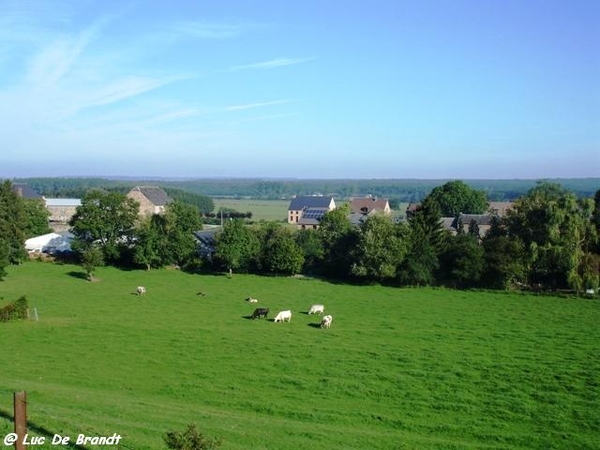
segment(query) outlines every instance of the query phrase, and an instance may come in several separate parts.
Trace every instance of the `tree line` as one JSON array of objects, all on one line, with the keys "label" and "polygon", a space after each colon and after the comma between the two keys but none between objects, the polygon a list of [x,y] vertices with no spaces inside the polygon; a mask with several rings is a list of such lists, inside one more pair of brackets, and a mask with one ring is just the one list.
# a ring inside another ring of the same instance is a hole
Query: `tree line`
[{"label": "tree line", "polygon": [[[387,179],[369,179],[303,180],[299,179],[285,180],[235,179],[149,180],[86,178],[25,178],[14,181],[26,183],[39,193],[48,197],[64,197],[81,198],[90,189],[122,190],[138,185],[148,184],[161,186],[174,200],[180,194],[172,194],[168,189],[209,197],[247,197],[265,199],[288,199],[295,195],[311,195],[317,193],[342,198],[371,195],[388,198],[393,202],[421,202],[433,189],[453,180]],[[496,180],[472,179],[464,182],[471,188],[483,192],[489,201],[511,201],[523,195],[537,183],[533,180]],[[588,198],[593,196],[599,184],[599,178],[571,179],[549,180],[555,182],[559,182],[579,198]],[[200,207],[205,213],[213,210]]]},{"label": "tree line", "polygon": [[[139,205],[123,193],[96,189],[87,192],[70,223],[74,238],[72,246],[89,277],[95,268],[104,264],[153,268],[174,265],[190,270],[198,269],[278,275],[303,274],[362,283],[376,282],[401,286],[447,286],[457,288],[489,288],[504,289],[512,286],[575,290],[598,289],[600,273],[600,189],[591,198],[578,198],[574,193],[555,183],[539,183],[516,200],[505,217],[493,217],[490,230],[482,237],[476,223],[459,224],[455,234],[442,228],[441,217],[483,211],[487,203],[485,192],[473,189],[461,181],[452,181],[433,189],[407,221],[397,223],[384,215],[370,215],[357,227],[348,220],[349,206],[344,205],[326,214],[316,230],[296,230],[278,223],[247,225],[240,219],[225,220],[222,230],[216,234],[212,256],[209,261],[200,259],[194,232],[202,229],[202,212],[195,206],[177,200],[168,205],[164,214],[138,218]],[[8,264],[19,263],[25,256],[23,241],[37,227],[47,227],[47,211],[29,206],[12,191],[10,182],[6,181],[0,187],[0,276]]]},{"label": "tree line", "polygon": [[213,264],[218,270],[289,275],[300,273],[356,282],[376,282],[401,286],[446,286],[456,288],[481,288],[504,289],[511,287],[530,287],[552,290],[562,289],[580,291],[598,288],[600,272],[600,190],[591,198],[579,199],[573,193],[554,183],[539,183],[518,199],[505,217],[494,216],[489,231],[482,237],[476,222],[459,225],[455,234],[442,228],[441,217],[462,212],[472,213],[481,208],[483,194],[472,190],[462,182],[450,182],[431,192],[406,222],[395,223],[383,215],[371,215],[357,228],[348,219],[348,210],[346,205],[327,213],[316,230],[291,230],[271,223],[248,228],[238,221],[229,221],[217,236]]}]

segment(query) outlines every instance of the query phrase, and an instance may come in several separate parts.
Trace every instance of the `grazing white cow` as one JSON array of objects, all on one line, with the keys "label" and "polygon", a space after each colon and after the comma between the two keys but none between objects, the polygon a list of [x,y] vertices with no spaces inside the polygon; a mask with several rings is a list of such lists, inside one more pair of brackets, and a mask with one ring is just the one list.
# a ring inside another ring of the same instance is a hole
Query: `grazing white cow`
[{"label": "grazing white cow", "polygon": [[324,305],[320,304],[315,304],[311,306],[308,312],[308,314],[323,314],[324,312]]},{"label": "grazing white cow", "polygon": [[137,289],[137,294],[140,295],[144,295],[146,292],[146,288],[143,286],[138,286]]},{"label": "grazing white cow", "polygon": [[245,299],[247,302],[252,303],[258,303],[258,299],[251,297],[249,297]]},{"label": "grazing white cow", "polygon": [[325,316],[324,316],[321,322],[321,328],[330,328],[330,326],[332,322],[332,317],[331,315],[327,315]]},{"label": "grazing white cow", "polygon": [[292,316],[292,312],[290,310],[286,310],[284,311],[280,311],[276,316],[274,319],[274,322],[285,322],[287,318],[287,322],[290,322]]}]

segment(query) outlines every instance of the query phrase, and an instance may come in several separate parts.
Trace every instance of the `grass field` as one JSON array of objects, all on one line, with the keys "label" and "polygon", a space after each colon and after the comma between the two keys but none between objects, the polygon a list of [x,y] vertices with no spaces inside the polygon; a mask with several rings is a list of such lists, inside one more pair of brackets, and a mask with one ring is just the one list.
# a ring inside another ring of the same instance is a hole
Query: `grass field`
[{"label": "grass field", "polygon": [[[177,271],[122,271],[112,268],[99,269],[97,282],[86,282],[77,266],[30,262],[9,269],[9,276],[0,285],[0,306],[24,294],[39,313],[40,321],[0,323],[0,437],[11,431],[12,392],[25,389],[28,394],[28,414],[33,435],[41,435],[40,429],[65,436],[122,434],[123,449],[164,449],[162,434],[194,423],[209,436],[222,436],[224,449],[600,449],[600,303],[596,300],[566,299],[515,294],[339,285],[309,279],[244,276],[191,275]],[[254,307],[243,301],[250,294],[272,310],[291,309],[294,313],[290,324],[248,319]],[[334,318],[331,330],[318,329],[318,318],[304,313],[312,303],[323,303]],[[149,290],[144,297],[135,296],[135,287],[142,283]]]},{"label": "grass field", "polygon": [[[244,212],[251,211],[253,214],[252,221],[275,221],[279,222],[287,220],[287,214],[290,200],[268,200],[246,199],[230,199],[214,198],[215,212],[222,208],[228,208],[233,209],[239,212]],[[397,210],[393,212],[395,216],[404,217],[408,203],[400,203]],[[348,202],[339,200],[335,202],[337,206]]]},{"label": "grass field", "polygon": [[215,212],[222,208],[228,208],[233,209],[239,212],[246,212],[251,211],[253,214],[252,221],[276,221],[278,222],[287,221],[287,213],[290,202],[289,200],[270,200],[248,199],[230,199],[214,198]]}]

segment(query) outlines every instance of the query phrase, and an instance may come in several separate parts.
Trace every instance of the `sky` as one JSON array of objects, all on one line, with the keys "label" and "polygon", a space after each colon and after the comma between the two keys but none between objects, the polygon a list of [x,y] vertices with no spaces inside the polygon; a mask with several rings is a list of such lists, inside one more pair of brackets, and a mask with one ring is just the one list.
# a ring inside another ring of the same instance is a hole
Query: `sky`
[{"label": "sky", "polygon": [[519,179],[600,177],[600,0],[286,0],[120,1],[108,0],[0,0],[0,177],[109,176],[187,178],[324,178]]}]

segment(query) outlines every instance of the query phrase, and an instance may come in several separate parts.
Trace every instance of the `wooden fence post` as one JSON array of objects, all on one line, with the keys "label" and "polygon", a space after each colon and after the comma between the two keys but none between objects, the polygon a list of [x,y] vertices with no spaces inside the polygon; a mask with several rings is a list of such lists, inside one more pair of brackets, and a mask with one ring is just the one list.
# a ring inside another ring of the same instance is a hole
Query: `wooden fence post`
[{"label": "wooden fence post", "polygon": [[19,392],[14,392],[14,432],[19,436],[15,444],[15,450],[25,450],[26,448],[23,442],[25,436],[27,432],[26,396],[26,391],[21,391]]}]

